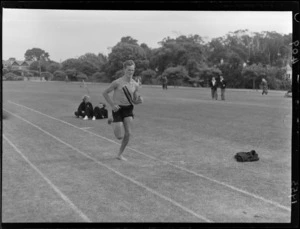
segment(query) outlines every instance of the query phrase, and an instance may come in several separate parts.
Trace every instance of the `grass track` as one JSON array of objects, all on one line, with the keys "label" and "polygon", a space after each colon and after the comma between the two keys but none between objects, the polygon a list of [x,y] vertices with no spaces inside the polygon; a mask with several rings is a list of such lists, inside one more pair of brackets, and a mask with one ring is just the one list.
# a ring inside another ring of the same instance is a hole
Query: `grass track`
[{"label": "grass track", "polygon": [[[146,103],[135,107],[134,136],[125,152],[129,162],[120,162],[113,159],[120,146],[104,138],[117,142],[105,120],[85,121],[74,118],[73,114],[86,90],[73,83],[43,82],[3,82],[3,107],[8,117],[3,120],[3,134],[90,219],[94,222],[204,222],[208,219],[213,222],[290,222],[290,209],[291,151],[291,99],[283,97],[284,92],[271,91],[267,96],[262,96],[259,91],[227,89],[226,94],[227,101],[213,101],[209,98],[210,91],[204,88],[196,89],[172,88],[163,92],[161,88],[144,86],[141,90]],[[76,222],[84,220],[65,203],[22,159],[8,142],[3,141],[3,222]],[[258,162],[248,163],[238,163],[232,158],[237,151],[247,151],[255,148],[261,158]],[[26,120],[119,173],[129,178],[129,180],[96,163],[21,119]],[[103,100],[101,94],[105,86],[100,84],[89,85],[93,104]],[[256,196],[277,204],[271,204],[238,191],[243,190]],[[180,167],[210,179],[205,179],[177,168]],[[59,120],[70,123],[78,128],[57,121]],[[11,190],[18,194],[16,198],[11,194]],[[52,119],[33,110],[49,115]],[[11,171],[10,166],[20,168]],[[136,185],[131,179],[142,185]],[[79,128],[89,128],[84,131]]]}]

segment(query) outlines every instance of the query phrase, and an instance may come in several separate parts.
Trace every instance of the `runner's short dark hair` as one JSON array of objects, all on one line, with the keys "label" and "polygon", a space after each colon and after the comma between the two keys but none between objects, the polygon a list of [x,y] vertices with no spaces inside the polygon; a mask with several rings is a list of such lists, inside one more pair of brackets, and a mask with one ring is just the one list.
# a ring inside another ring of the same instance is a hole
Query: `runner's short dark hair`
[{"label": "runner's short dark hair", "polygon": [[133,60],[128,60],[123,63],[123,68],[126,68],[128,66],[133,66],[131,65],[135,66],[135,64]]}]

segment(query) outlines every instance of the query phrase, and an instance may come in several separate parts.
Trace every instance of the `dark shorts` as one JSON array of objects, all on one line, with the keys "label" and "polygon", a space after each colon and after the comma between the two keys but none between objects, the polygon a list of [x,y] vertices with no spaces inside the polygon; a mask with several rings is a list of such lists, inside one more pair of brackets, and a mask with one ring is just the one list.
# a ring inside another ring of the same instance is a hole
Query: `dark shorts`
[{"label": "dark shorts", "polygon": [[119,105],[120,109],[117,111],[116,112],[112,111],[113,121],[114,122],[123,122],[124,118],[129,117],[134,117],[133,110],[133,105],[125,106]]}]

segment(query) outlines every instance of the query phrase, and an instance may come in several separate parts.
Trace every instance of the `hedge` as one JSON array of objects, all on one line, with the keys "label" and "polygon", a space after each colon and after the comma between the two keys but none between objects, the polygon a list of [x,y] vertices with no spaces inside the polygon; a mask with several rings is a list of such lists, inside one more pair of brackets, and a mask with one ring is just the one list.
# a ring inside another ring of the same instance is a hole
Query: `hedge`
[{"label": "hedge", "polygon": [[54,76],[52,76],[54,75],[49,72],[42,72],[41,75],[41,77],[45,77],[43,78],[48,81],[48,80],[52,80]]},{"label": "hedge", "polygon": [[24,77],[20,76],[17,75],[11,72],[8,72],[10,73],[5,74],[3,78],[3,80],[14,81],[20,81],[24,80]]},{"label": "hedge", "polygon": [[81,72],[79,72],[76,76],[77,80],[80,81],[84,80],[88,80],[88,79],[87,75]]},{"label": "hedge", "polygon": [[66,74],[65,72],[58,70],[54,72],[53,74],[54,78],[53,76],[52,80],[64,81],[65,80],[67,75]]},{"label": "hedge", "polygon": [[105,72],[97,72],[93,74],[90,79],[92,80],[90,81],[97,82],[110,82],[110,80],[106,74]]}]

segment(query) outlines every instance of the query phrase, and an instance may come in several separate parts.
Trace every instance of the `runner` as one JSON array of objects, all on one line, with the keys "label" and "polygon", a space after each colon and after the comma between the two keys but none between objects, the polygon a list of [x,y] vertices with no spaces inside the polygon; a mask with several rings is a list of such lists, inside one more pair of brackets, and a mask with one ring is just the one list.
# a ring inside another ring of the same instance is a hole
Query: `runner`
[{"label": "runner", "polygon": [[[111,106],[113,119],[109,117],[108,123],[112,125],[116,138],[122,141],[117,158],[117,159],[122,160],[127,160],[122,155],[128,143],[132,133],[133,112],[134,104],[139,104],[143,102],[142,97],[137,95],[137,93],[139,86],[137,82],[132,78],[135,70],[135,63],[131,60],[126,60],[123,64],[124,75],[118,79],[114,80],[110,85],[103,93],[103,95],[108,104]],[[114,91],[112,100],[109,95],[113,90]],[[122,129],[124,129],[124,136],[122,133]]]}]

